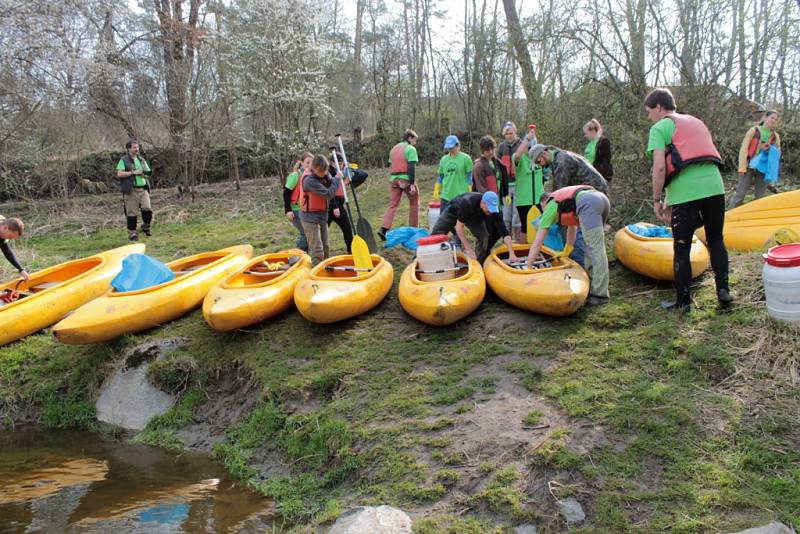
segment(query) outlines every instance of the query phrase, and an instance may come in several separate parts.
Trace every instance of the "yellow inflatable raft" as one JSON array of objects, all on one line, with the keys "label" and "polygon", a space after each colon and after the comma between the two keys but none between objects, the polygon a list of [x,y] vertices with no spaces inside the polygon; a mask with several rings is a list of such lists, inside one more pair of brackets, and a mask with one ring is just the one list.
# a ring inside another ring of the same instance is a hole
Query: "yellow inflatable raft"
[{"label": "yellow inflatable raft", "polygon": [[[488,285],[503,301],[522,309],[550,316],[567,316],[572,314],[584,304],[588,295],[590,286],[589,277],[580,265],[568,258],[549,259],[550,266],[531,270],[513,268],[506,263],[507,251],[505,245],[495,249],[484,263],[484,272]],[[522,259],[526,258],[530,245],[525,244],[514,244],[514,250],[516,255]],[[555,252],[544,246],[541,251],[549,257]]]},{"label": "yellow inflatable raft", "polygon": [[[746,252],[763,250],[777,243],[782,244],[795,241],[800,235],[800,190],[796,190],[765,197],[739,206],[726,212],[724,227],[724,241],[727,249]],[[696,233],[700,239],[706,242],[705,230],[701,227]]]},{"label": "yellow inflatable raft", "polygon": [[459,253],[458,257],[459,265],[464,265],[452,279],[435,281],[422,281],[417,274],[418,264],[416,260],[405,269],[399,282],[399,299],[402,306],[410,315],[422,322],[437,326],[449,325],[469,315],[481,304],[485,296],[486,284],[482,268],[478,260],[468,259]]},{"label": "yellow inflatable raft", "polygon": [[[667,281],[674,281],[673,253],[673,239],[669,237],[646,237],[639,235],[626,226],[621,229],[615,234],[614,245],[614,252],[617,259],[630,270],[653,279]],[[707,269],[709,262],[709,255],[705,246],[697,237],[693,235],[690,258],[693,279],[699,276]],[[653,227],[654,225],[640,221],[637,226]]]},{"label": "yellow inflatable raft", "polygon": [[324,261],[312,269],[309,276],[300,281],[295,288],[294,297],[296,307],[305,318],[316,323],[331,323],[359,315],[373,308],[383,300],[391,288],[393,280],[393,268],[386,260],[374,253],[371,257],[374,267],[368,271],[360,271],[355,269],[352,255],[335,256]]},{"label": "yellow inflatable raft", "polygon": [[0,305],[0,345],[4,345],[36,332],[57,322],[69,312],[102,295],[108,291],[110,282],[120,270],[122,261],[128,254],[145,252],[145,244],[132,244],[100,253],[86,258],[70,261],[33,273],[27,283],[18,280],[0,284],[0,291],[18,291],[21,298],[5,305]]},{"label": "yellow inflatable raft", "polygon": [[124,292],[111,292],[79,308],[53,328],[53,333],[60,341],[70,344],[84,344],[104,342],[124,334],[133,333],[155,327],[175,319],[197,307],[211,288],[223,278],[245,266],[252,253],[252,247],[248,245],[239,245],[212,252],[207,252],[186,257],[166,264],[177,274],[175,279],[146,289]]},{"label": "yellow inflatable raft", "polygon": [[311,258],[298,248],[275,253],[262,255],[252,260],[241,270],[225,279],[208,293],[203,302],[203,315],[208,324],[217,331],[229,331],[251,325],[275,316],[283,312],[293,304],[295,287],[300,280],[308,275],[311,265]]}]

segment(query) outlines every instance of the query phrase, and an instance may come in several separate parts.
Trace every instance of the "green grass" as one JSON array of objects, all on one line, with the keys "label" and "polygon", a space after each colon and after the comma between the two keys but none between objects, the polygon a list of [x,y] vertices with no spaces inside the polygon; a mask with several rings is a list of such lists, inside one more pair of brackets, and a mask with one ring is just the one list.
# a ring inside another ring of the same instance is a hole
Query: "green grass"
[{"label": "green grass", "polygon": [[[255,489],[274,498],[282,514],[299,528],[330,522],[354,504],[390,504],[431,514],[416,520],[416,533],[510,532],[512,526],[531,520],[543,531],[564,531],[553,505],[554,497],[574,496],[583,503],[591,521],[580,532],[693,532],[738,530],[775,519],[800,528],[800,453],[798,449],[800,397],[780,369],[756,366],[748,350],[761,330],[779,354],[800,353],[795,329],[763,320],[763,303],[748,301],[726,315],[713,310],[713,290],[705,281],[694,294],[702,308],[683,318],[659,311],[658,300],[671,296],[671,286],[650,282],[613,265],[610,304],[563,319],[550,319],[515,311],[490,294],[476,313],[449,328],[432,328],[413,321],[400,309],[395,291],[374,311],[336,325],[311,325],[293,311],[240,333],[213,333],[198,311],[150,332],[93,347],[60,346],[46,331],[0,349],[0,406],[5,424],[32,417],[47,426],[96,429],[92,399],[124,348],[145,340],[181,336],[188,341],[151,369],[151,379],[165,389],[184,393],[171,411],[153,420],[137,440],[177,450],[183,446],[177,432],[190,421],[214,389],[208,387],[216,378],[233,372],[258,385],[262,397],[253,410],[227,429],[225,440],[214,447],[214,457]],[[163,260],[241,242],[252,242],[260,252],[293,245],[294,231],[279,211],[276,188],[246,183],[243,193],[208,194],[192,203],[156,204],[155,236],[147,241],[149,253]],[[38,267],[123,244],[122,222],[97,198],[64,213],[61,224],[14,245],[26,263]],[[479,434],[476,406],[504,391],[509,375],[521,391],[545,401],[509,419],[508,425],[553,427],[530,432],[531,446],[507,451],[507,446],[476,452],[461,444],[461,436]],[[376,222],[385,204],[385,177],[378,174],[360,194],[363,210]],[[733,255],[733,289],[743,292],[755,283],[747,273],[757,269],[755,258]],[[23,213],[31,228],[45,225],[48,213]],[[399,274],[410,254],[386,252]],[[431,168],[420,171],[423,192],[431,189]],[[586,441],[586,427],[603,429],[596,442]],[[333,229],[333,248],[342,250],[341,236]],[[406,208],[402,205],[395,224],[405,221]],[[553,496],[539,487],[550,480]],[[282,468],[264,471],[267,461]]]}]

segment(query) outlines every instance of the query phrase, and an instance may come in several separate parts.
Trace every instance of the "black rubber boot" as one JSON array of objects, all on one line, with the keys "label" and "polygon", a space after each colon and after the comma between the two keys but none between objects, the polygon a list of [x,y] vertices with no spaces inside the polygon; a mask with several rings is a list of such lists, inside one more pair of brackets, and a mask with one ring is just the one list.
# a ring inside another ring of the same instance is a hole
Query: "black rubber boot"
[{"label": "black rubber boot", "polygon": [[141,228],[144,234],[148,237],[152,235],[151,233],[150,224],[152,220],[153,214],[152,210],[141,210],[142,219],[143,223]]}]

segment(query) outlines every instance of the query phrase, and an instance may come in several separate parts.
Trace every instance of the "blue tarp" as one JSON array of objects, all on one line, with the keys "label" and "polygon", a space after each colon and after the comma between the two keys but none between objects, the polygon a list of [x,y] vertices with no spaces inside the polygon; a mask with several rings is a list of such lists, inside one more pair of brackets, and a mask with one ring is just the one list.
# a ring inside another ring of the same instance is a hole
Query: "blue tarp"
[{"label": "blue tarp", "polygon": [[663,226],[647,226],[636,224],[631,224],[626,227],[633,233],[642,237],[672,238],[672,232],[670,228]]},{"label": "blue tarp", "polygon": [[174,272],[167,266],[155,259],[144,254],[130,254],[123,260],[121,272],[112,280],[111,284],[114,289],[119,292],[133,291],[150,287],[169,281],[175,278]]},{"label": "blue tarp", "polygon": [[414,227],[400,227],[391,230],[386,233],[386,238],[385,248],[390,248],[400,244],[412,250],[417,250],[417,240],[430,235],[427,229]]},{"label": "blue tarp", "polygon": [[[549,228],[548,232],[543,244],[554,251],[559,251],[563,250],[565,246],[565,242],[561,234],[561,229],[560,225],[556,223]],[[533,226],[538,229],[541,216],[532,221]]]},{"label": "blue tarp", "polygon": [[749,167],[757,170],[764,174],[764,181],[769,184],[777,184],[779,171],[781,152],[775,145],[771,145],[768,151],[762,150],[750,160]]}]

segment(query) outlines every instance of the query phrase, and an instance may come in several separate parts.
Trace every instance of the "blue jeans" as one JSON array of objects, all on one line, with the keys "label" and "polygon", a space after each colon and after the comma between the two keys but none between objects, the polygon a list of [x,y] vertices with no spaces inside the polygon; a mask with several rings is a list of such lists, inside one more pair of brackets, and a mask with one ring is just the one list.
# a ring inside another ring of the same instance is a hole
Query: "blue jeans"
[{"label": "blue jeans", "polygon": [[300,220],[300,211],[293,209],[294,218],[292,222],[298,231],[299,232],[299,236],[296,242],[296,247],[304,251],[308,252],[308,246],[307,239]]}]

